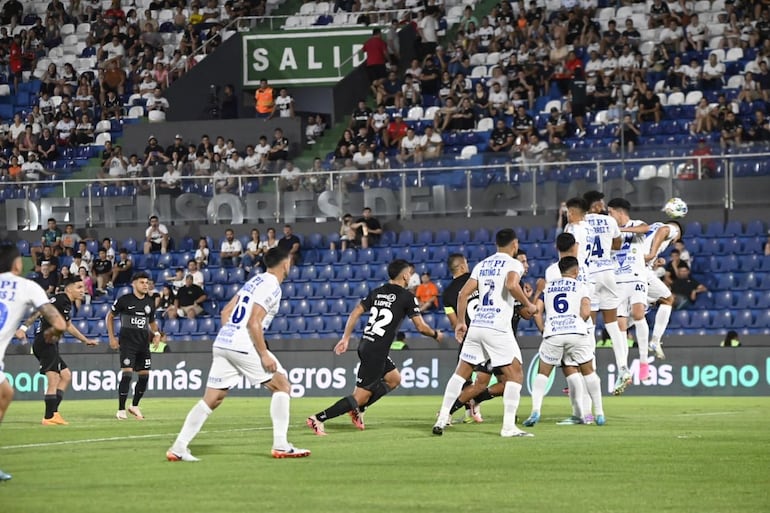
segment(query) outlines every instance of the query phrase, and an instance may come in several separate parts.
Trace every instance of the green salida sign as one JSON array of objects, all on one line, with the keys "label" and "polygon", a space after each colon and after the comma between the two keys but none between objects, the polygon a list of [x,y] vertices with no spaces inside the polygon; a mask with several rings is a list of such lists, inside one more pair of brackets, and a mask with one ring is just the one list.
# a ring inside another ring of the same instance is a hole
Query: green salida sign
[{"label": "green salida sign", "polygon": [[293,31],[265,34],[242,34],[243,54],[243,86],[248,87],[257,87],[261,78],[267,78],[272,86],[289,85],[293,86],[314,85],[327,85],[335,83],[365,61],[365,54],[360,51],[364,43],[371,35],[371,30],[354,29],[348,30],[331,30]]}]

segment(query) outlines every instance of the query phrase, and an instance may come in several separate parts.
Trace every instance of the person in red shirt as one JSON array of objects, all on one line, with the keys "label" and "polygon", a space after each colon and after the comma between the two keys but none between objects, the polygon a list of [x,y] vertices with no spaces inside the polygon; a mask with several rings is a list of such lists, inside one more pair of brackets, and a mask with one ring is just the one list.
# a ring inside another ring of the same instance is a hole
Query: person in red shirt
[{"label": "person in red shirt", "polygon": [[386,146],[392,148],[398,148],[401,139],[406,136],[408,125],[403,121],[401,112],[396,111],[393,120],[388,125],[384,133],[383,139]]},{"label": "person in red shirt", "polygon": [[364,44],[362,49],[366,54],[366,70],[372,89],[376,96],[377,87],[382,84],[387,75],[386,64],[388,61],[389,56],[386,42],[381,38],[381,28],[375,28],[372,35]]},{"label": "person in red shirt", "polygon": [[9,58],[9,67],[14,80],[14,91],[18,90],[19,79],[21,78],[23,69],[23,56],[20,36],[17,35],[13,37],[13,41],[10,47]]},{"label": "person in red shirt", "polygon": [[125,20],[126,16],[120,5],[120,0],[113,0],[110,8],[104,14],[104,18],[110,26],[116,25],[119,19]]}]

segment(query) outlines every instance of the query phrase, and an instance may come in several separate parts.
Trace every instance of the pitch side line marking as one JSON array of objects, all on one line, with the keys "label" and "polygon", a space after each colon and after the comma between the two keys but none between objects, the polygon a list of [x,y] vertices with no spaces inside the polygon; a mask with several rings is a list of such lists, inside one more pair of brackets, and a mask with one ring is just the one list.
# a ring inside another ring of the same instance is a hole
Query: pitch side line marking
[{"label": "pitch side line marking", "polygon": [[[166,433],[162,434],[135,435],[119,437],[112,437],[88,439],[51,442],[28,444],[13,445],[7,446],[0,446],[2,450],[46,447],[50,446],[69,445],[106,442],[115,441],[132,440],[165,437],[174,437],[178,433]],[[206,433],[216,434],[217,433],[225,433],[244,432],[266,430],[272,430],[272,426],[268,427],[259,427],[221,430],[205,431],[201,431],[201,434]]]},{"label": "pitch side line marking", "polygon": [[730,415],[738,413],[745,413],[745,411],[723,411],[721,412],[711,412],[693,413],[689,413],[677,414],[677,416],[711,416]]}]

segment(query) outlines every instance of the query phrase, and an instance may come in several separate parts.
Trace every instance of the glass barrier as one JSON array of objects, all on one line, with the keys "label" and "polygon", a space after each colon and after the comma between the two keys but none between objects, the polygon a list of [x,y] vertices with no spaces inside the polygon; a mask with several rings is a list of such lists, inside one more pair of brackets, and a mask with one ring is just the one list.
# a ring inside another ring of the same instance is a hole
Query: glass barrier
[{"label": "glass barrier", "polygon": [[369,205],[379,217],[404,219],[449,216],[555,215],[562,201],[594,188],[603,191],[607,197],[624,196],[636,208],[659,208],[669,197],[680,196],[692,207],[728,209],[766,205],[770,165],[765,153],[620,159],[597,152],[575,155],[567,161],[529,155],[509,156],[486,153],[443,157],[393,169],[369,170],[347,169],[316,172],[299,172],[295,177],[277,174],[238,175],[216,178],[205,176],[183,176],[173,180],[164,179],[160,170],[148,169],[149,176],[132,178],[74,179],[61,181],[55,174],[38,181],[0,181],[0,205],[7,230],[35,229],[50,216],[85,227],[141,224],[153,213],[173,224],[198,223],[235,224],[272,221],[279,222],[338,220],[345,212],[357,212]]}]

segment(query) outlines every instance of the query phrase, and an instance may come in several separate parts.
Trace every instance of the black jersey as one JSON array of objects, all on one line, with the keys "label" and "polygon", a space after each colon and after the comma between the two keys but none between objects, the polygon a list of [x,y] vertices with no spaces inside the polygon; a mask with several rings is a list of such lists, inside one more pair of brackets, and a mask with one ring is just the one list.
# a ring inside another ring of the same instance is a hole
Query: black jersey
[{"label": "black jersey", "polygon": [[[49,301],[59,312],[67,323],[71,321],[72,303],[68,296],[64,293],[60,293],[51,297]],[[39,322],[37,323],[37,327],[35,331],[35,342],[44,342],[43,333],[52,326],[45,317],[41,317]]]},{"label": "black jersey", "polygon": [[400,286],[388,283],[371,291],[367,297],[361,301],[361,305],[370,312],[369,319],[364,329],[361,344],[387,352],[398,331],[400,325],[404,317],[412,318],[421,314],[417,300],[412,293]]},{"label": "black jersey", "polygon": [[[470,277],[470,273],[466,273],[455,278],[445,290],[442,296],[445,312],[447,315],[451,313],[456,313],[459,293]],[[469,327],[471,320],[471,314],[475,311],[478,304],[479,292],[477,287],[471,294],[468,300],[465,317],[465,324]]]},{"label": "black jersey", "polygon": [[121,322],[120,343],[127,342],[141,344],[149,344],[149,324],[155,321],[155,308],[153,299],[148,295],[140,299],[132,292],[122,296],[115,301],[110,309],[114,316],[118,316]]}]

